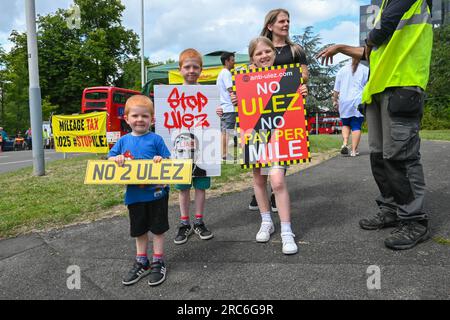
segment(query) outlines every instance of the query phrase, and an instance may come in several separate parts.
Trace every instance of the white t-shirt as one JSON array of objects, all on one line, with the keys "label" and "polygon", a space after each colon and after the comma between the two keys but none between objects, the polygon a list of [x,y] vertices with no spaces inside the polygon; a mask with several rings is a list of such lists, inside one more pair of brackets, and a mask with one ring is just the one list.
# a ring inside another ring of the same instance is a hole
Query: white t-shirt
[{"label": "white t-shirt", "polygon": [[216,83],[219,88],[220,96],[220,105],[223,109],[224,114],[225,113],[233,112],[235,111],[235,107],[233,106],[229,92],[227,89],[233,87],[232,79],[232,75],[230,71],[228,69],[224,68],[223,68],[219,74]]},{"label": "white t-shirt", "polygon": [[362,100],[362,94],[364,87],[368,80],[369,70],[370,69],[360,63],[356,71],[353,75],[351,63],[341,68],[337,74],[334,89],[334,91],[339,92],[339,113],[341,118],[360,117],[364,117],[357,109]]}]

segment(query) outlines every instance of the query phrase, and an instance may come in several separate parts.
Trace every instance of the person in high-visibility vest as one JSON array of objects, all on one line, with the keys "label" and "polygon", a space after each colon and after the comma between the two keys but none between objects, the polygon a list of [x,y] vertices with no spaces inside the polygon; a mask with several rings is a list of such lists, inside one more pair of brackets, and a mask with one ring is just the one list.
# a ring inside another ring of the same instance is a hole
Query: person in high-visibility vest
[{"label": "person in high-visibility vest", "polygon": [[384,242],[387,247],[394,250],[409,249],[429,238],[429,217],[424,211],[425,182],[420,156],[420,142],[419,131],[424,105],[424,91],[428,83],[433,37],[431,21],[431,0],[384,0],[375,21],[375,28],[368,34],[365,47],[355,47],[343,45],[333,45],[320,52],[317,57],[327,64],[332,61],[332,57],[337,53],[341,53],[370,62],[370,76],[363,92],[362,101],[365,107],[369,133],[370,157],[372,172],[380,192],[376,200],[379,209],[375,217],[359,220],[360,227],[367,230],[376,230],[389,227],[398,227]]}]

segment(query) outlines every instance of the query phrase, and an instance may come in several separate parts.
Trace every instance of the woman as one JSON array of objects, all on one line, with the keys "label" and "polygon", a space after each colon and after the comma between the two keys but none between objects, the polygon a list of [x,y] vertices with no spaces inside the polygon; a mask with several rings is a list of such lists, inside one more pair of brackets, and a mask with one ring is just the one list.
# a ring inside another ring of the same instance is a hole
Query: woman
[{"label": "woman", "polygon": [[[295,254],[298,250],[297,246],[294,240],[294,235],[291,229],[290,200],[285,177],[285,171],[287,166],[275,165],[268,168],[253,168],[254,191],[259,207],[262,220],[261,226],[256,236],[256,242],[267,242],[274,231],[274,225],[271,218],[269,199],[266,190],[268,174],[270,174],[270,182],[275,198],[279,205],[278,211],[281,223],[282,252],[285,254]],[[257,68],[272,67],[276,57],[276,50],[272,42],[267,37],[258,37],[250,42],[249,47],[249,55],[251,63]],[[307,96],[307,90],[306,85],[301,85],[301,92],[303,96]],[[268,169],[269,172],[262,172]]]},{"label": "woman", "polygon": [[309,76],[306,55],[302,47],[292,42],[289,37],[290,16],[288,11],[284,9],[276,9],[268,12],[265,18],[264,26],[260,35],[268,38],[272,41],[275,48],[276,55],[275,57],[274,66],[296,63],[300,63],[302,68],[302,73],[305,84],[308,80]]},{"label": "woman", "polygon": [[[288,11],[284,9],[275,9],[268,12],[265,18],[264,26],[260,35],[269,38],[272,42],[275,48],[275,60],[273,64],[274,66],[283,65],[287,65],[295,63],[300,63],[302,70],[302,76],[305,84],[307,83],[309,76],[306,55],[302,47],[292,42],[289,37],[290,16]],[[251,210],[258,210],[258,204],[254,194],[248,208]],[[271,208],[274,213],[278,211],[275,198],[272,192],[271,199]]]}]

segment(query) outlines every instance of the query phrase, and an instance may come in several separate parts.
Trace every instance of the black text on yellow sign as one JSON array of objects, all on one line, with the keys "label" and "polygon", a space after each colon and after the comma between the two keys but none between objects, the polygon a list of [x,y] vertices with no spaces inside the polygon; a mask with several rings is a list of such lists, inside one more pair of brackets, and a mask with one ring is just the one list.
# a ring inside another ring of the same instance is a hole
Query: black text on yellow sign
[{"label": "black text on yellow sign", "polygon": [[85,184],[190,184],[192,177],[192,160],[163,160],[159,163],[155,163],[151,160],[133,160],[125,161],[124,165],[120,166],[113,161],[107,160],[89,160],[87,167],[85,179]]}]

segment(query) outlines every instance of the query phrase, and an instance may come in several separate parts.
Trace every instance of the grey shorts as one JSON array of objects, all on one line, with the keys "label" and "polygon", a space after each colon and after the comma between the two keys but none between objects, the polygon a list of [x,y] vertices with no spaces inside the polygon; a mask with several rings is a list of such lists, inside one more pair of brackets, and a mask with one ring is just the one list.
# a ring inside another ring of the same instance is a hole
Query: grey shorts
[{"label": "grey shorts", "polygon": [[237,113],[235,112],[228,112],[223,114],[221,118],[221,129],[222,131],[227,130],[233,130],[235,129]]},{"label": "grey shorts", "polygon": [[274,169],[279,169],[284,170],[284,174],[286,175],[287,169],[290,167],[287,165],[274,165],[270,167],[267,167],[261,168],[261,175],[271,175]]}]

